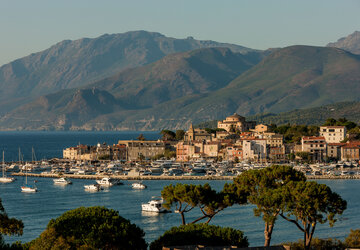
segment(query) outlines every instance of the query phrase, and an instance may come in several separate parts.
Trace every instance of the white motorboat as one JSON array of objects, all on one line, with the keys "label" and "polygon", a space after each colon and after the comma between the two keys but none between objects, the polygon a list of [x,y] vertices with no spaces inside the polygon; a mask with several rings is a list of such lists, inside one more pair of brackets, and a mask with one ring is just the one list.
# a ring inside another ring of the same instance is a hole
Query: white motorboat
[{"label": "white motorboat", "polygon": [[69,179],[62,177],[61,178],[53,179],[55,185],[56,184],[64,184],[62,185],[72,184],[72,183]]},{"label": "white motorboat", "polygon": [[142,204],[142,211],[158,213],[164,213],[169,211],[162,206],[163,201],[162,198],[158,199],[154,199],[149,201],[148,203],[144,204]]},{"label": "white motorboat", "polygon": [[137,183],[132,183],[132,188],[135,189],[144,189],[148,187],[144,184],[140,182],[135,182]]},{"label": "white motorboat", "polygon": [[16,180],[14,179],[16,178],[11,177],[7,177],[5,173],[4,155],[4,151],[3,152],[2,170],[2,177],[0,177],[0,183],[10,183]]},{"label": "white motorboat", "polygon": [[91,184],[89,185],[84,185],[85,190],[92,191],[99,191],[103,188],[98,184]]},{"label": "white motorboat", "polygon": [[100,185],[104,186],[108,186],[119,185],[120,184],[118,180],[112,179],[108,177],[105,177],[100,180],[96,180],[96,182]]},{"label": "white motorboat", "polygon": [[21,186],[21,190],[22,192],[31,193],[37,192],[38,190],[36,186],[33,187],[28,185],[23,185],[25,186]]}]

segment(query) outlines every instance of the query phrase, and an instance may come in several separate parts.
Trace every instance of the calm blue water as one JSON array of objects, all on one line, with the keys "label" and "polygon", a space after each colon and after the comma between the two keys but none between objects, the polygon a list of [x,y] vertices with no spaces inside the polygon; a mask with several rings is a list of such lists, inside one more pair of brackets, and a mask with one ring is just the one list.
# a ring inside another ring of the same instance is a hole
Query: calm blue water
[{"label": "calm blue water", "polygon": [[[0,184],[0,197],[7,212],[11,216],[22,220],[25,226],[23,236],[6,238],[6,241],[11,242],[19,240],[26,242],[36,238],[45,228],[50,219],[57,217],[66,211],[82,206],[105,206],[119,211],[120,215],[141,227],[146,233],[146,239],[149,243],[171,227],[181,225],[180,215],[175,213],[155,215],[141,213],[141,203],[145,203],[153,196],[159,196],[163,187],[176,181],[143,181],[149,188],[144,190],[132,190],[129,182],[125,181],[123,186],[118,186],[96,193],[89,193],[83,190],[83,185],[93,183],[93,180],[73,180],[73,185],[63,186],[54,185],[52,179],[44,178],[37,178],[40,192],[32,194],[25,194],[20,192],[20,187],[23,182],[23,178],[19,177],[16,182],[9,184]],[[76,145],[80,137],[81,143],[93,144],[100,142],[114,143],[118,140],[127,138],[132,139],[137,137],[140,132],[134,132],[132,136],[123,132],[116,133],[62,132],[3,133],[3,131],[0,135],[0,148],[7,149],[8,154],[13,155],[16,160],[19,143],[30,147],[29,152],[31,158],[31,146],[35,145],[37,155],[41,155],[45,158],[58,157],[62,155],[62,148],[56,150],[57,146],[64,147]],[[360,180],[323,180],[318,182],[326,184],[348,201],[348,208],[332,229],[326,224],[317,226],[315,237],[334,237],[342,239],[353,229],[359,228],[360,222],[358,211],[360,204],[360,192],[355,191],[360,189]],[[211,223],[217,225],[233,227],[242,230],[248,238],[251,246],[262,245],[264,240],[263,233],[264,224],[260,218],[253,216],[253,206],[234,206],[223,211],[214,218]],[[273,244],[301,239],[303,235],[294,225],[279,218],[275,227],[272,240]],[[219,190],[223,187],[225,181],[210,181],[211,186]],[[187,220],[190,221],[200,215],[199,211],[194,209],[191,214],[187,215]],[[152,137],[157,138],[157,133],[144,133],[146,138]],[[203,184],[207,181],[182,181],[186,183]],[[30,182],[35,179],[29,178]],[[9,137],[11,141],[6,141]]]}]

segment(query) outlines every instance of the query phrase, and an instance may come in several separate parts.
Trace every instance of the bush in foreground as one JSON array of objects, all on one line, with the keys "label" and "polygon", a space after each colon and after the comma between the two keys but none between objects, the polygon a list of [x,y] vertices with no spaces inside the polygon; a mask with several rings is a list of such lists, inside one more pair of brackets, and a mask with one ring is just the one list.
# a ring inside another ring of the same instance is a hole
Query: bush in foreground
[{"label": "bush in foreground", "polygon": [[[335,250],[341,250],[345,249],[345,247],[344,243],[339,240],[330,238],[329,239],[325,239],[313,238],[312,243],[309,249],[314,250],[326,250],[330,249]],[[289,245],[291,246],[291,250],[301,250],[305,249],[303,240],[299,240],[298,242],[285,243],[282,245]]]},{"label": "bush in foreground", "polygon": [[36,239],[25,245],[25,248],[34,249],[147,249],[147,245],[144,239],[144,231],[134,224],[120,216],[118,212],[114,210],[101,207],[81,207],[67,212],[56,219],[52,219],[49,223],[46,230]]},{"label": "bush in foreground", "polygon": [[182,225],[178,227],[174,227],[167,231],[161,236],[150,244],[150,250],[155,250],[162,249],[163,246],[174,246],[195,245],[218,246],[227,246],[248,247],[248,242],[247,237],[245,237],[242,231],[231,228],[225,227],[216,226],[203,223],[204,224],[192,224]]}]

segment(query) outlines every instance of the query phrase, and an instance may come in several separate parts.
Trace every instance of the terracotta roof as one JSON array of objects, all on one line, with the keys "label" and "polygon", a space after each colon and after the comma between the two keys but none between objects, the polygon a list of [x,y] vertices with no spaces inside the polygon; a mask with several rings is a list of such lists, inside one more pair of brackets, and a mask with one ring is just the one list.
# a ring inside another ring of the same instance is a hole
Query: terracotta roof
[{"label": "terracotta roof", "polygon": [[303,137],[303,140],[325,140],[325,137],[319,136],[320,137],[311,136],[309,137]]},{"label": "terracotta roof", "polygon": [[345,128],[345,126],[320,126],[320,128],[326,127],[327,128]]},{"label": "terracotta roof", "polygon": [[328,143],[329,146],[341,146],[345,145],[345,143]]}]

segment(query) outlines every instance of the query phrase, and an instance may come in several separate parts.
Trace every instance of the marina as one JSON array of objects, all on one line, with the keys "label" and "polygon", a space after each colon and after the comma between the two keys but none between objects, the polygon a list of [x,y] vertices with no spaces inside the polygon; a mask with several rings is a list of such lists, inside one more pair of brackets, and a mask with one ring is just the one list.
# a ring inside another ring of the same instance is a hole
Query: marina
[{"label": "marina", "polygon": [[[209,163],[207,167],[202,167],[203,163],[192,163],[192,167],[176,162],[167,161],[162,163],[155,161],[132,166],[122,162],[63,162],[53,158],[60,158],[62,149],[76,144],[81,141],[92,145],[104,140],[108,143],[114,143],[120,138],[137,135],[139,133],[101,132],[72,132],[68,133],[58,132],[0,132],[0,147],[5,151],[7,160],[4,164],[7,170],[6,176],[16,177],[16,182],[0,184],[0,191],[2,202],[9,216],[21,219],[25,224],[24,233],[21,237],[6,237],[6,242],[14,242],[19,240],[26,242],[38,237],[50,220],[59,216],[66,211],[83,206],[104,206],[119,211],[120,215],[142,228],[146,233],[145,238],[149,243],[172,227],[180,225],[181,221],[180,215],[173,209],[172,213],[157,213],[142,211],[142,204],[147,204],[155,196],[161,196],[161,190],[167,185],[179,183],[196,184],[208,183],[217,190],[221,190],[225,182],[231,182],[234,176],[247,169],[258,169],[265,166],[245,163],[226,166],[225,162],[218,167],[219,171]],[[360,188],[358,165],[344,162],[338,165],[300,165],[309,180],[315,178],[317,182],[326,184],[334,191],[339,193],[348,203],[348,208],[331,229],[327,224],[317,226],[315,237],[329,237],[343,239],[352,229],[356,229],[360,223],[358,213],[360,202],[359,194],[352,191]],[[249,240],[251,246],[263,245],[264,224],[261,218],[253,216],[253,206],[249,205],[242,206],[236,205],[226,209],[213,218],[210,224],[233,227],[242,230]],[[273,238],[273,244],[296,240],[302,237],[301,232],[291,224],[279,219],[276,223]],[[85,189],[85,185],[96,185],[96,179],[109,178],[120,181],[125,185],[102,186],[93,190]],[[27,175],[29,185],[37,181],[36,186],[39,192],[29,193],[21,192],[20,187],[25,181]],[[55,184],[53,179],[66,178],[71,181],[72,185]],[[185,216],[190,220],[197,217],[199,212],[195,209]],[[31,162],[32,148],[34,148],[38,159],[52,159]],[[132,184],[138,182],[146,185],[147,189],[133,189]],[[22,145],[23,162],[18,161],[19,145]],[[159,132],[149,132],[144,135],[156,139]]]}]

